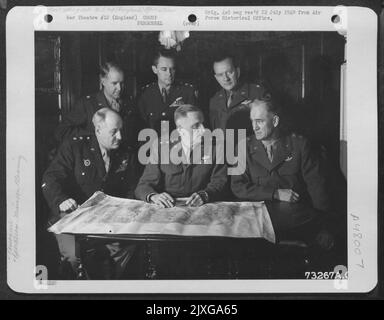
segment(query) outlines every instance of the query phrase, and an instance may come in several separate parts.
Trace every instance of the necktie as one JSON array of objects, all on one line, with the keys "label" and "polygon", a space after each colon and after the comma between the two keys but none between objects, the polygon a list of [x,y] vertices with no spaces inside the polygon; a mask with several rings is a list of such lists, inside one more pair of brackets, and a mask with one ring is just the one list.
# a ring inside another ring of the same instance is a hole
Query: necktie
[{"label": "necktie", "polygon": [[232,102],[233,98],[233,93],[234,92],[230,91],[227,102],[227,107],[229,108]]},{"label": "necktie", "polygon": [[268,158],[272,164],[273,161],[273,146],[272,144],[268,144],[266,147]]},{"label": "necktie", "polygon": [[111,107],[114,111],[119,112],[120,112],[120,104],[117,100],[113,100],[111,103]]},{"label": "necktie", "polygon": [[165,88],[162,88],[162,95],[163,103],[166,103],[167,101],[167,92]]},{"label": "necktie", "polygon": [[105,166],[105,168],[107,173],[109,172],[110,162],[110,157],[108,152],[106,151],[104,151],[102,155]]}]

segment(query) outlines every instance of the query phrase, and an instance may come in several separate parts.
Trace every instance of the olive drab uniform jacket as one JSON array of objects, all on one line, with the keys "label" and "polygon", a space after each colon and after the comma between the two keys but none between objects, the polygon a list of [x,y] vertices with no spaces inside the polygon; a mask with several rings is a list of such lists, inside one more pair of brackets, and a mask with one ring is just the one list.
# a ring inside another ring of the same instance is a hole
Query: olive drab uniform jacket
[{"label": "olive drab uniform jacket", "polygon": [[248,136],[252,131],[252,125],[250,119],[250,108],[242,103],[247,100],[259,99],[263,97],[265,93],[263,86],[257,84],[245,83],[239,85],[237,89],[233,91],[232,99],[229,106],[227,105],[228,101],[228,95],[224,89],[219,90],[210,100],[209,107],[209,114],[211,129],[214,130],[218,128],[223,130],[228,129],[247,129]]},{"label": "olive drab uniform jacket", "polygon": [[97,191],[101,191],[112,196],[128,198],[133,198],[133,194],[140,174],[140,168],[138,164],[136,151],[132,148],[126,147],[111,151],[110,158],[110,166],[107,173],[96,136],[80,136],[64,141],[59,150],[55,158],[46,171],[43,176],[42,187],[43,193],[50,207],[53,217],[52,221],[59,219],[59,205],[64,201],[71,198],[75,200],[79,206],[88,199]]},{"label": "olive drab uniform jacket", "polygon": [[197,98],[197,92],[193,85],[186,83],[179,83],[172,85],[169,92],[164,99],[157,82],[154,82],[144,87],[138,103],[138,107],[146,128],[150,128],[156,131],[159,136],[161,135],[161,121],[168,121],[169,125],[169,134],[175,129],[174,118],[174,113],[178,106],[185,104],[190,104],[195,105]]},{"label": "olive drab uniform jacket", "polygon": [[[213,144],[208,150],[204,150],[204,142],[198,144],[191,153],[189,163],[186,163],[186,157],[182,149],[179,139],[169,142],[169,153],[175,147],[182,152],[183,162],[179,164],[175,164],[171,161],[167,164],[162,164],[160,156],[163,145],[159,143],[159,148],[157,153],[152,155],[152,159],[155,159],[157,164],[147,164],[135,192],[136,197],[141,200],[146,201],[149,194],[166,192],[175,198],[189,197],[196,192],[205,192],[208,196],[208,201],[211,202],[225,199],[225,193],[227,185],[227,167],[224,161],[219,161],[216,157],[216,148]],[[199,155],[198,164],[193,164],[194,153],[201,147]]]},{"label": "olive drab uniform jacket", "polygon": [[294,133],[280,138],[275,144],[272,164],[269,160],[265,149],[261,141],[258,141],[255,136],[247,137],[246,168],[244,174],[236,176],[232,176],[231,187],[233,193],[239,200],[256,201],[273,201],[273,194],[278,189],[291,189],[300,195],[300,202],[321,211],[328,211],[330,206],[325,184],[326,183],[322,167],[319,159],[315,156],[307,139]]}]

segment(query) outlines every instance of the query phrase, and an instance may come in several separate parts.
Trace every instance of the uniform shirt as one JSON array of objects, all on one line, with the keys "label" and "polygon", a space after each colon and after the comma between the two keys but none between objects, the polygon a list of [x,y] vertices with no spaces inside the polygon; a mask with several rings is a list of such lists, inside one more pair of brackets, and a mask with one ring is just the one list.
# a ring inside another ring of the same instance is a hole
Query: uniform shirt
[{"label": "uniform shirt", "polygon": [[273,156],[276,149],[276,142],[279,140],[275,139],[277,140],[267,141],[261,141],[263,145],[268,157],[271,163],[272,161],[273,163]]},{"label": "uniform shirt", "polygon": [[[174,113],[178,106],[182,104],[196,104],[196,90],[191,84],[181,83],[172,85],[167,94],[166,102],[164,103],[162,94],[158,83],[154,81],[154,83],[147,85],[143,90],[142,94],[139,99],[138,106],[141,116],[147,128],[154,129],[160,137],[161,133],[161,121],[169,121],[169,134],[175,129],[174,118]],[[178,99],[179,102],[175,104]]]},{"label": "uniform shirt", "polygon": [[106,149],[99,143],[99,147],[101,152],[102,158],[104,162],[106,173],[108,173],[110,168],[110,151],[109,151]]},{"label": "uniform shirt", "polygon": [[[79,100],[76,104],[74,109],[64,116],[62,122],[58,127],[55,133],[56,139],[60,142],[64,141],[67,138],[71,138],[86,135],[90,135],[94,134],[94,127],[92,121],[95,112],[103,108],[112,108],[111,104],[101,90],[100,92],[87,96]],[[134,106],[131,98],[126,100],[122,99],[119,100],[120,106],[120,114],[123,120],[123,138],[129,146],[136,147],[138,142],[137,137],[139,132],[143,126],[142,122],[137,109]]]},{"label": "uniform shirt", "polygon": [[308,204],[314,208],[320,210],[325,211],[329,211],[329,199],[325,185],[325,180],[322,167],[319,159],[315,156],[307,139],[294,133],[280,138],[275,144],[273,162],[271,163],[268,158],[263,144],[253,136],[247,138],[246,169],[244,174],[236,176],[232,176],[231,187],[232,191],[237,198],[241,200],[252,201],[272,201],[274,192],[278,189],[291,189],[300,195],[300,202]]},{"label": "uniform shirt", "polygon": [[[191,196],[194,192],[205,192],[208,196],[208,201],[215,201],[224,199],[224,195],[227,185],[227,166],[224,164],[217,164],[216,155],[216,148],[213,146],[204,152],[204,142],[196,145],[189,159],[190,164],[186,164],[185,154],[183,154],[184,160],[182,164],[161,164],[159,156],[162,146],[160,143],[158,154],[152,154],[152,160],[156,160],[158,164],[149,164],[147,165],[135,191],[135,194],[138,199],[146,201],[149,194],[166,192],[175,198]],[[201,148],[201,160],[199,159],[200,164],[192,164],[193,160],[193,153],[196,152],[197,148]],[[170,142],[169,147],[170,152],[175,147],[182,151],[181,141],[178,140]]]},{"label": "uniform shirt", "polygon": [[243,101],[263,98],[265,91],[261,85],[245,83],[238,86],[238,88],[232,91],[232,98],[228,107],[228,98],[229,94],[223,88],[219,91],[210,99],[209,108],[209,114],[211,129],[214,130],[218,128],[223,130],[227,129],[246,129],[248,133],[252,132],[249,107],[242,104]]},{"label": "uniform shirt", "polygon": [[133,192],[136,186],[140,172],[140,167],[138,164],[136,152],[131,148],[126,148],[120,147],[120,149],[111,151],[110,156],[109,172],[106,168],[96,136],[80,136],[64,141],[59,150],[55,158],[46,171],[43,176],[42,189],[53,215],[53,220],[58,219],[59,215],[59,205],[66,200],[72,198],[80,205],[89,198],[97,191],[101,191],[113,196],[128,198],[133,198]]}]

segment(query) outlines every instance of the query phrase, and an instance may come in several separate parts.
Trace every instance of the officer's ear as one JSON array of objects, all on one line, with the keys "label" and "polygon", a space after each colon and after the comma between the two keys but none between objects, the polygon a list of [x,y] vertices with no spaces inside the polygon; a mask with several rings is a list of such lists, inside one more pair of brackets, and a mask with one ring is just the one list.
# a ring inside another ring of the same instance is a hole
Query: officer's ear
[{"label": "officer's ear", "polygon": [[104,77],[100,76],[100,90],[102,90],[105,85],[106,77]]},{"label": "officer's ear", "polygon": [[237,78],[240,78],[241,72],[241,71],[240,67],[237,67],[236,70],[237,74]]},{"label": "officer's ear", "polygon": [[152,69],[153,73],[157,75],[158,73],[158,71],[157,66],[153,65],[152,64]]},{"label": "officer's ear", "polygon": [[280,119],[281,118],[277,115],[274,115],[273,118],[273,125],[275,128],[279,125]]},{"label": "officer's ear", "polygon": [[95,131],[96,135],[99,135],[101,130],[101,128],[100,124],[99,124],[95,126]]}]

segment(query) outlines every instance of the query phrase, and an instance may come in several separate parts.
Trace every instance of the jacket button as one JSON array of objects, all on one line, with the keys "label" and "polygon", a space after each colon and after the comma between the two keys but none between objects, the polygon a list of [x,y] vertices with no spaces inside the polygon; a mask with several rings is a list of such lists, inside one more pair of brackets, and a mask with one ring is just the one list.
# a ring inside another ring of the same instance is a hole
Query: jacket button
[{"label": "jacket button", "polygon": [[81,175],[84,176],[85,176],[85,172],[82,172]]},{"label": "jacket button", "polygon": [[166,116],[166,113],[164,112],[163,111],[162,116]]}]

